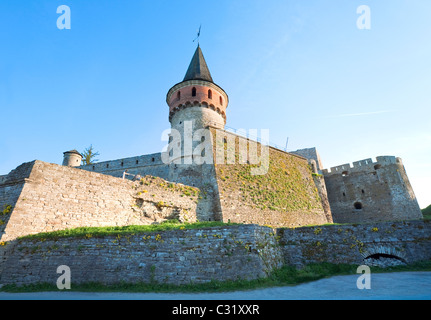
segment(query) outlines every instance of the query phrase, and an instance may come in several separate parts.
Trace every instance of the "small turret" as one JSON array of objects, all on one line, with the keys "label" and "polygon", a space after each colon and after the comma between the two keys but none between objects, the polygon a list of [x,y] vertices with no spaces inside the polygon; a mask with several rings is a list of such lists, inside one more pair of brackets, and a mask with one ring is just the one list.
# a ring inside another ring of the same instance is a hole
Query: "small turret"
[{"label": "small turret", "polygon": [[63,159],[63,166],[76,167],[80,166],[83,157],[82,156],[77,150],[71,150],[63,153],[64,154]]}]

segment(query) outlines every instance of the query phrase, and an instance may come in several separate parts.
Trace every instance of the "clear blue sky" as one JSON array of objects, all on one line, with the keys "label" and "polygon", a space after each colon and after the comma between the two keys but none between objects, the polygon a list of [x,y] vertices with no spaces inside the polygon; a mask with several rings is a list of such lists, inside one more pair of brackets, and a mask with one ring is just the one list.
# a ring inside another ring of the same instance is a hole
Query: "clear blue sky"
[{"label": "clear blue sky", "polygon": [[[169,128],[168,113],[165,97],[169,88],[183,79],[196,45],[193,41],[200,23],[202,27],[200,44],[215,82],[228,92],[230,103],[227,113],[227,125],[234,128],[269,129],[271,142],[284,146],[289,136],[288,151],[315,146],[321,155],[324,168],[382,155],[394,155],[402,158],[421,208],[431,204],[431,1],[427,0],[259,0],[185,1],[43,0],[0,0],[0,108],[1,122],[0,151],[0,174],[6,174],[22,163],[36,159],[61,164],[63,152],[75,148],[81,152],[91,144],[100,152],[99,160],[110,160],[162,151],[161,133]],[[355,24],[359,16],[356,11],[359,5],[368,5],[371,10],[371,30],[359,30]],[[71,10],[71,30],[57,29],[58,5],[68,5]]]}]

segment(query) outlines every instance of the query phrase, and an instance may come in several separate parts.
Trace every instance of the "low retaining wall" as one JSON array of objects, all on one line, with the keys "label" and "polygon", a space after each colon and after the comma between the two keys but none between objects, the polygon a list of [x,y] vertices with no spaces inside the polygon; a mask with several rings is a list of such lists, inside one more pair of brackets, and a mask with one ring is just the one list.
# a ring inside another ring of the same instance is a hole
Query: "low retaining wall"
[{"label": "low retaining wall", "polygon": [[410,263],[423,260],[431,259],[431,220],[419,220],[417,221],[390,222],[350,225],[334,225],[298,228],[294,229],[278,229],[277,233],[285,264],[299,266],[311,263],[326,262],[338,264],[342,263],[362,265],[368,263],[364,259],[374,256],[384,256],[396,258],[405,263]]},{"label": "low retaining wall", "polygon": [[60,265],[67,265],[71,271],[71,283],[97,282],[107,284],[122,282],[152,282],[176,284],[200,283],[218,280],[253,279],[265,276],[275,268],[281,267],[282,263],[281,253],[276,246],[276,239],[272,229],[255,225],[241,225],[237,226],[208,228],[196,230],[177,230],[154,233],[118,236],[109,236],[98,238],[89,236],[84,238],[63,238],[56,240],[35,240],[27,239],[9,243],[4,248],[4,261],[1,269],[0,284],[14,284],[19,285],[35,283],[55,283],[59,276],[56,272]]},{"label": "low retaining wall", "polygon": [[264,277],[284,264],[299,266],[316,262],[346,263],[360,265],[366,263],[365,259],[372,256],[383,255],[395,258],[406,263],[431,259],[431,221],[405,221],[407,222],[366,224],[360,225],[335,225],[286,229],[274,229],[256,225],[241,225],[185,230],[177,230],[129,235],[96,237],[90,235],[80,238],[60,238],[56,240],[32,239],[14,240],[0,247],[0,285],[10,284],[21,285],[37,283],[48,283],[55,284],[59,276],[56,269],[61,265],[66,265],[71,269],[71,284],[94,282],[109,284],[121,282],[133,283],[142,282],[153,282],[175,284],[201,283],[216,280],[254,279]]}]

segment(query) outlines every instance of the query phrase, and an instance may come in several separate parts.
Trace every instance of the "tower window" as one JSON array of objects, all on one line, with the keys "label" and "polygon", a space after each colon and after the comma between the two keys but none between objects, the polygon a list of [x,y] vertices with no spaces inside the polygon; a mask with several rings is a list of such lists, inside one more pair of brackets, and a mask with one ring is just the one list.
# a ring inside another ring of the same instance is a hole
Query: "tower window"
[{"label": "tower window", "polygon": [[343,171],[342,174],[343,178],[344,177],[348,175],[348,171]]},{"label": "tower window", "polygon": [[212,91],[210,90],[208,90],[208,98],[211,99],[212,99]]},{"label": "tower window", "polygon": [[223,100],[221,96],[219,100],[220,100],[220,105],[223,105]]},{"label": "tower window", "polygon": [[181,97],[181,93],[179,90],[177,93],[177,98],[179,101]]},{"label": "tower window", "polygon": [[192,89],[192,96],[196,96],[196,89],[194,86]]}]

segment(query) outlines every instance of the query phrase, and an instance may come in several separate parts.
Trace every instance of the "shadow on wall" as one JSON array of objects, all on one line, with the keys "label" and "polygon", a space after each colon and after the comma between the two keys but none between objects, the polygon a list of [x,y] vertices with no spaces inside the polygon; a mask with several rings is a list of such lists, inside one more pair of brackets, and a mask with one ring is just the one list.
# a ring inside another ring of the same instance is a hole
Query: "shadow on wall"
[{"label": "shadow on wall", "polygon": [[[0,177],[0,240],[2,239],[6,228],[15,209],[25,184],[31,180],[29,178],[34,166],[35,161],[32,162],[24,163],[13,170],[7,175]],[[26,199],[21,198],[22,201]]]}]

